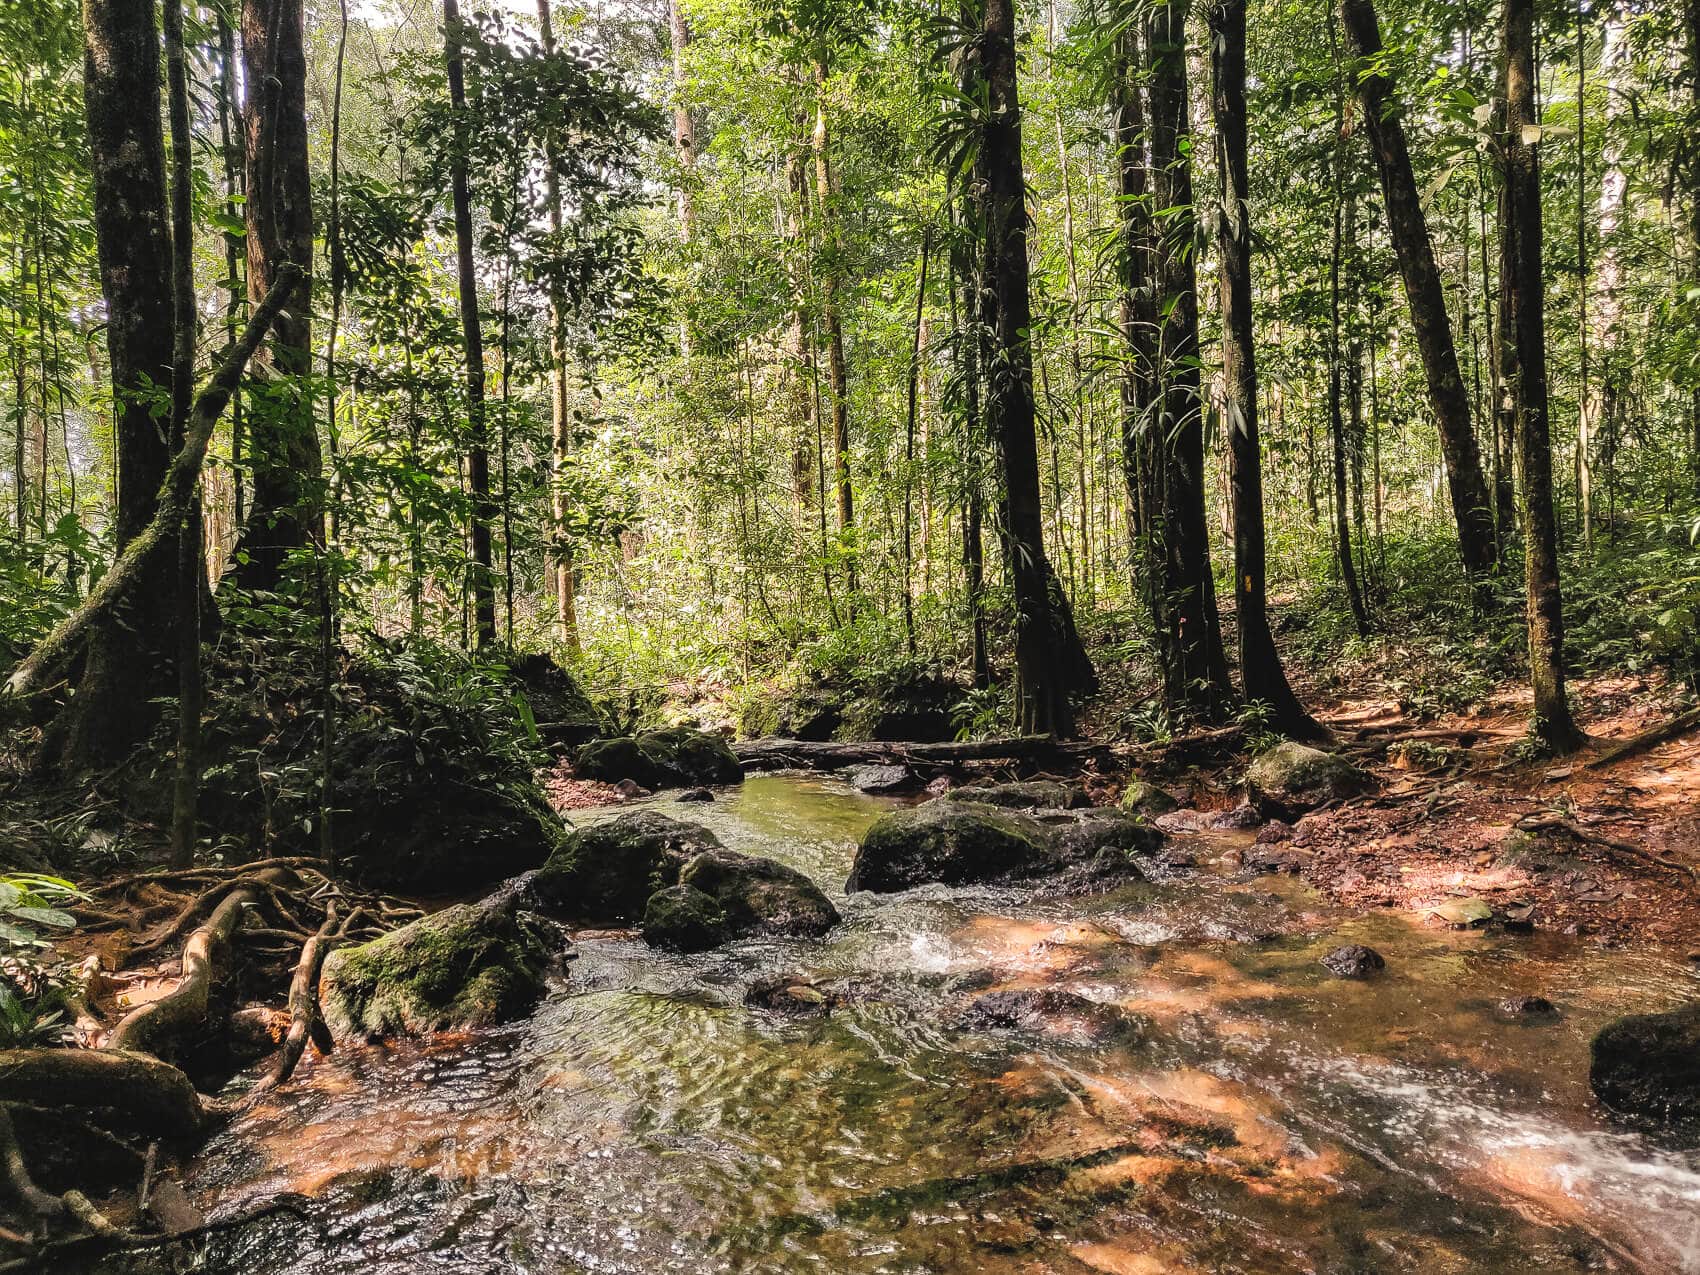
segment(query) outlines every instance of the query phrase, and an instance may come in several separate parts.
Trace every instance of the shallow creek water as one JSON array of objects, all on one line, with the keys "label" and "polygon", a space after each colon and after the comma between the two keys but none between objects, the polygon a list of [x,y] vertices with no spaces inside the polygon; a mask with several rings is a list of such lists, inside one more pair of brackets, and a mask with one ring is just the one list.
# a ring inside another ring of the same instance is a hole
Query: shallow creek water
[{"label": "shallow creek water", "polygon": [[[712,805],[645,804],[710,826],[730,847],[780,858],[808,872],[840,903],[845,923],[823,941],[750,942],[694,958],[661,956],[630,935],[582,936],[569,976],[530,1020],[495,1033],[420,1046],[340,1050],[216,1139],[188,1185],[219,1216],[285,1190],[313,1198],[309,1220],[281,1215],[216,1240],[211,1267],[248,1272],[916,1272],[1325,1272],[1700,1271],[1700,1153],[1663,1148],[1604,1123],[1587,1103],[1587,1039],[1602,1021],[1622,1011],[1670,1007],[1698,990],[1678,954],[1623,954],[1558,936],[1434,931],[1405,916],[1343,914],[1288,878],[1239,879],[1211,865],[1233,834],[1181,839],[1202,865],[1187,877],[1077,900],[1030,890],[922,890],[899,896],[841,895],[855,841],[888,804],[818,777],[756,777]],[[1147,1030],[1106,1044],[1070,1032],[971,1034],[950,1023],[984,987],[1062,986],[1144,1016]],[[796,970],[855,993],[826,1018],[784,1019],[741,1003],[752,979]],[[1318,958],[1342,942],[1367,942],[1387,956],[1388,970],[1366,983],[1330,978]],[[1505,1018],[1498,1002],[1523,993],[1549,997],[1562,1015],[1542,1025]]]}]

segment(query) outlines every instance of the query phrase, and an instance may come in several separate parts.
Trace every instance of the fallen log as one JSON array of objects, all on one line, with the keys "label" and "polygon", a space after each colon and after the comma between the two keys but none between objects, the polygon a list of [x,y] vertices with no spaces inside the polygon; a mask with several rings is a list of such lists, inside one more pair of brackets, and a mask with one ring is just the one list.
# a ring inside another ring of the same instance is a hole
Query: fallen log
[{"label": "fallen log", "polygon": [[224,409],[240,383],[244,368],[300,280],[302,270],[291,262],[280,266],[269,291],[256,308],[241,338],[230,347],[195,399],[182,446],[172,460],[159,492],[157,511],[146,527],[129,542],[79,606],[58,622],[11,674],[4,687],[6,694],[22,698],[41,692],[54,673],[72,660],[91,626],[125,598],[143,579],[142,565],[163,541],[176,537],[189,509],[213,432]]},{"label": "fallen log", "polygon": [[1082,740],[1060,740],[1048,735],[1029,735],[995,739],[939,742],[825,741],[767,738],[732,743],[733,752],[747,771],[782,768],[827,769],[860,764],[905,764],[925,769],[948,770],[970,762],[989,761],[1026,762],[1043,761],[1081,762],[1094,757],[1126,764],[1173,755],[1191,757],[1220,750],[1237,742],[1243,735],[1243,727],[1229,726],[1182,735],[1160,743],[1138,744]]},{"label": "fallen log", "polygon": [[183,1071],[150,1055],[109,1049],[34,1048],[0,1050],[0,1101],[104,1113],[121,1130],[178,1140],[199,1131],[204,1121],[202,1101]]}]

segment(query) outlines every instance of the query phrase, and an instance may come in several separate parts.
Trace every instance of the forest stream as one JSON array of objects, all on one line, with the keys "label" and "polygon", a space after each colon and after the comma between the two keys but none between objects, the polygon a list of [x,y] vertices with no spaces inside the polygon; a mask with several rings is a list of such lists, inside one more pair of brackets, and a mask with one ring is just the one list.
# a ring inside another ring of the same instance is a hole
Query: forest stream
[{"label": "forest stream", "polygon": [[[749,941],[694,957],[664,956],[625,932],[581,932],[570,972],[529,1020],[486,1034],[336,1051],[215,1137],[185,1183],[216,1219],[286,1191],[309,1197],[305,1216],[279,1214],[214,1237],[209,1268],[261,1273],[518,1272],[1344,1272],[1700,1271],[1700,1152],[1671,1150],[1606,1124],[1589,1104],[1586,1051],[1593,1031],[1627,1006],[1663,1007],[1693,994],[1694,975],[1677,952],[1611,950],[1559,934],[1432,930],[1405,913],[1345,913],[1288,876],[1243,878],[1217,860],[1251,834],[1209,831],[1173,840],[1173,878],[1079,899],[1039,889],[919,889],[895,897],[841,892],[859,834],[892,803],[815,776],[756,776],[711,804],[643,803],[710,827],[729,848],[776,857],[810,874],[842,908],[845,922],[824,940]],[[1063,988],[1115,1012],[1115,1031],[1065,998],[1013,1030],[970,1030],[957,1020],[988,989]],[[1374,946],[1388,967],[1368,980],[1333,978],[1319,958],[1348,942]],[[745,1005],[753,982],[802,974],[777,1000],[803,1013]],[[1519,1012],[1522,997],[1548,998],[1557,1012]]]}]

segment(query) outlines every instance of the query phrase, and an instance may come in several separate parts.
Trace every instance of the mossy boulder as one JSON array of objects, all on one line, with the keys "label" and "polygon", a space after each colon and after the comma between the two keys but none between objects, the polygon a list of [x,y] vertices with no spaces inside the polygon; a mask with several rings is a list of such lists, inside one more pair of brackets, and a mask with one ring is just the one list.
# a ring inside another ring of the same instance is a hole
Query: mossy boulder
[{"label": "mossy boulder", "polygon": [[972,786],[950,790],[946,795],[949,800],[968,801],[1014,809],[1065,809],[1081,807],[1087,804],[1086,795],[1079,789],[1056,781],[1033,780]]},{"label": "mossy boulder", "polygon": [[1700,1000],[1671,1012],[1628,1016],[1615,1020],[1600,1030],[1592,1042],[1590,1083],[1596,1097],[1607,1107],[1626,1115],[1666,1122],[1700,1122]]},{"label": "mossy boulder", "polygon": [[930,883],[954,885],[1005,880],[1034,874],[1049,862],[1048,833],[1036,820],[992,806],[942,798],[923,805],[886,814],[869,827],[857,851],[846,886],[847,891],[895,892]]},{"label": "mossy boulder", "polygon": [[727,916],[715,899],[703,891],[687,885],[673,885],[657,891],[648,899],[643,916],[643,937],[651,946],[685,952],[704,951],[730,940],[731,931]]},{"label": "mossy boulder", "polygon": [[1178,809],[1180,804],[1176,798],[1165,790],[1135,776],[1130,778],[1122,794],[1119,804],[1122,810],[1150,820]]},{"label": "mossy boulder", "polygon": [[508,891],[478,902],[452,906],[362,945],[336,950],[326,960],[319,988],[326,1025],[339,1039],[376,1039],[487,1027],[528,1014],[540,999],[559,942],[548,923],[523,909],[515,892]]},{"label": "mossy boulder", "polygon": [[726,916],[733,938],[761,935],[819,936],[834,927],[840,921],[838,910],[806,874],[770,858],[746,855],[723,849],[712,849],[692,859],[681,872],[680,885],[698,890],[713,899]]},{"label": "mossy boulder", "polygon": [[1164,834],[1145,820],[1117,809],[1091,808],[1071,814],[1070,818],[1048,820],[1047,825],[1053,840],[1055,854],[1061,865],[1076,872],[1087,871],[1112,875],[1123,872],[1137,874],[1137,862],[1157,853],[1165,839]]},{"label": "mossy boulder", "polygon": [[1348,799],[1372,790],[1376,782],[1370,774],[1340,756],[1292,741],[1285,741],[1261,753],[1250,765],[1247,776],[1250,799],[1262,816],[1290,821],[1329,802]]},{"label": "mossy boulder", "polygon": [[580,778],[612,783],[628,779],[650,789],[739,783],[743,776],[742,767],[724,739],[689,727],[682,726],[625,737],[596,741],[581,749],[575,761],[575,771]]},{"label": "mossy boulder", "polygon": [[641,918],[652,893],[678,882],[683,866],[702,852],[722,848],[713,833],[699,825],[646,810],[630,812],[608,821],[572,831],[533,879],[530,888],[548,914],[583,923],[608,924],[628,922]]}]

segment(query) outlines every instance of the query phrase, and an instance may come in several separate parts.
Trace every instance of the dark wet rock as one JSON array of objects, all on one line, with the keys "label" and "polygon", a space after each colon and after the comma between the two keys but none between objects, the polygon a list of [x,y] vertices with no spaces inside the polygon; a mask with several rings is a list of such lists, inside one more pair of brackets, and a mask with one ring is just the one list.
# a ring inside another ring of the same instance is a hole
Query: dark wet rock
[{"label": "dark wet rock", "polygon": [[714,795],[710,789],[703,787],[692,787],[679,792],[674,799],[681,803],[703,803],[715,801]]},{"label": "dark wet rock", "polygon": [[652,791],[631,779],[623,779],[614,785],[620,794],[622,799],[628,801],[644,799],[653,795]]},{"label": "dark wet rock", "polygon": [[952,885],[1006,882],[1065,876],[1082,884],[1107,878],[1140,876],[1139,858],[1152,854],[1161,845],[1161,834],[1135,816],[1114,810],[1051,811],[1038,816],[950,797],[886,815],[869,828],[856,855],[846,889],[891,892],[933,883]]},{"label": "dark wet rock", "polygon": [[892,794],[912,791],[919,786],[919,778],[908,766],[899,764],[870,764],[852,767],[846,775],[850,784],[859,791],[871,794]]},{"label": "dark wet rock", "polygon": [[343,1039],[373,1039],[487,1027],[523,1016],[537,1004],[562,937],[554,926],[522,908],[520,892],[507,890],[478,902],[452,906],[359,946],[338,949],[327,957],[319,989],[325,1021],[334,1036]]},{"label": "dark wet rock", "polygon": [[1527,995],[1507,998],[1499,1003],[1498,1010],[1504,1017],[1518,1020],[1541,1019],[1549,1019],[1557,1016],[1557,1008],[1549,999],[1536,995]]},{"label": "dark wet rock", "polygon": [[1119,803],[1122,810],[1152,819],[1178,809],[1180,804],[1178,800],[1165,790],[1135,776],[1130,778],[1123,792]]},{"label": "dark wet rock", "polygon": [[1281,844],[1292,840],[1294,835],[1293,827],[1284,821],[1277,819],[1268,821],[1260,830],[1255,840],[1255,845],[1264,846]]},{"label": "dark wet rock", "polygon": [[1700,1121],[1700,1000],[1670,1012],[1622,1017],[1605,1026],[1592,1041],[1590,1083],[1595,1096],[1608,1108],[1626,1115],[1661,1121]]},{"label": "dark wet rock", "polygon": [[1182,834],[1202,831],[1208,827],[1208,813],[1188,808],[1173,810],[1157,816],[1152,821],[1153,826],[1163,832],[1173,834]]},{"label": "dark wet rock", "polygon": [[1213,830],[1247,830],[1259,827],[1264,824],[1265,818],[1250,801],[1245,801],[1230,809],[1214,812],[1207,818],[1207,826]]},{"label": "dark wet rock", "polygon": [[1322,958],[1321,963],[1335,976],[1345,978],[1365,978],[1384,969],[1386,964],[1385,959],[1375,949],[1359,944],[1351,944],[1338,947]]},{"label": "dark wet rock", "polygon": [[958,1017],[955,1024],[961,1030],[977,1032],[1010,1031],[1103,1043],[1136,1041],[1144,1035],[1149,1024],[1140,1016],[1059,987],[990,991],[976,997]]},{"label": "dark wet rock", "polygon": [[544,911],[569,920],[600,925],[632,921],[643,915],[648,898],[658,890],[677,883],[682,869],[693,857],[720,847],[718,839],[703,826],[673,819],[652,810],[641,810],[571,832],[530,884]]},{"label": "dark wet rock", "polygon": [[817,936],[825,933],[840,921],[836,908],[805,874],[769,858],[745,855],[718,847],[693,858],[680,872],[680,884],[707,894],[724,913],[730,938],[762,935]]},{"label": "dark wet rock", "polygon": [[653,790],[670,787],[739,783],[742,778],[742,767],[724,739],[689,727],[680,726],[638,735],[596,741],[581,748],[574,762],[575,773],[581,778],[613,783],[628,779]]},{"label": "dark wet rock", "polygon": [[1015,809],[1069,809],[1082,807],[1088,804],[1085,794],[1080,789],[1056,781],[1032,780],[988,785],[975,785],[951,790],[947,795],[952,800],[969,801]]},{"label": "dark wet rock", "polygon": [[1290,821],[1327,803],[1361,795],[1376,786],[1373,777],[1344,758],[1292,741],[1285,741],[1263,752],[1251,764],[1247,776],[1250,801],[1267,817]]},{"label": "dark wet rock", "polygon": [[1309,862],[1310,856],[1306,851],[1292,847],[1290,843],[1280,843],[1265,845],[1255,844],[1243,854],[1241,861],[1246,870],[1257,873],[1301,874]]},{"label": "dark wet rock", "polygon": [[517,683],[541,735],[549,744],[573,746],[581,745],[608,733],[608,723],[574,677],[545,653],[513,653],[503,657],[510,680]]},{"label": "dark wet rock", "polygon": [[842,1000],[838,993],[803,975],[789,974],[758,980],[751,985],[744,996],[744,1004],[749,1007],[792,1017],[817,1017],[829,1014]]},{"label": "dark wet rock", "polygon": [[686,952],[704,951],[728,941],[731,936],[731,928],[725,913],[713,897],[691,886],[674,885],[655,892],[648,900],[644,911],[642,932],[644,940],[652,946]]}]

